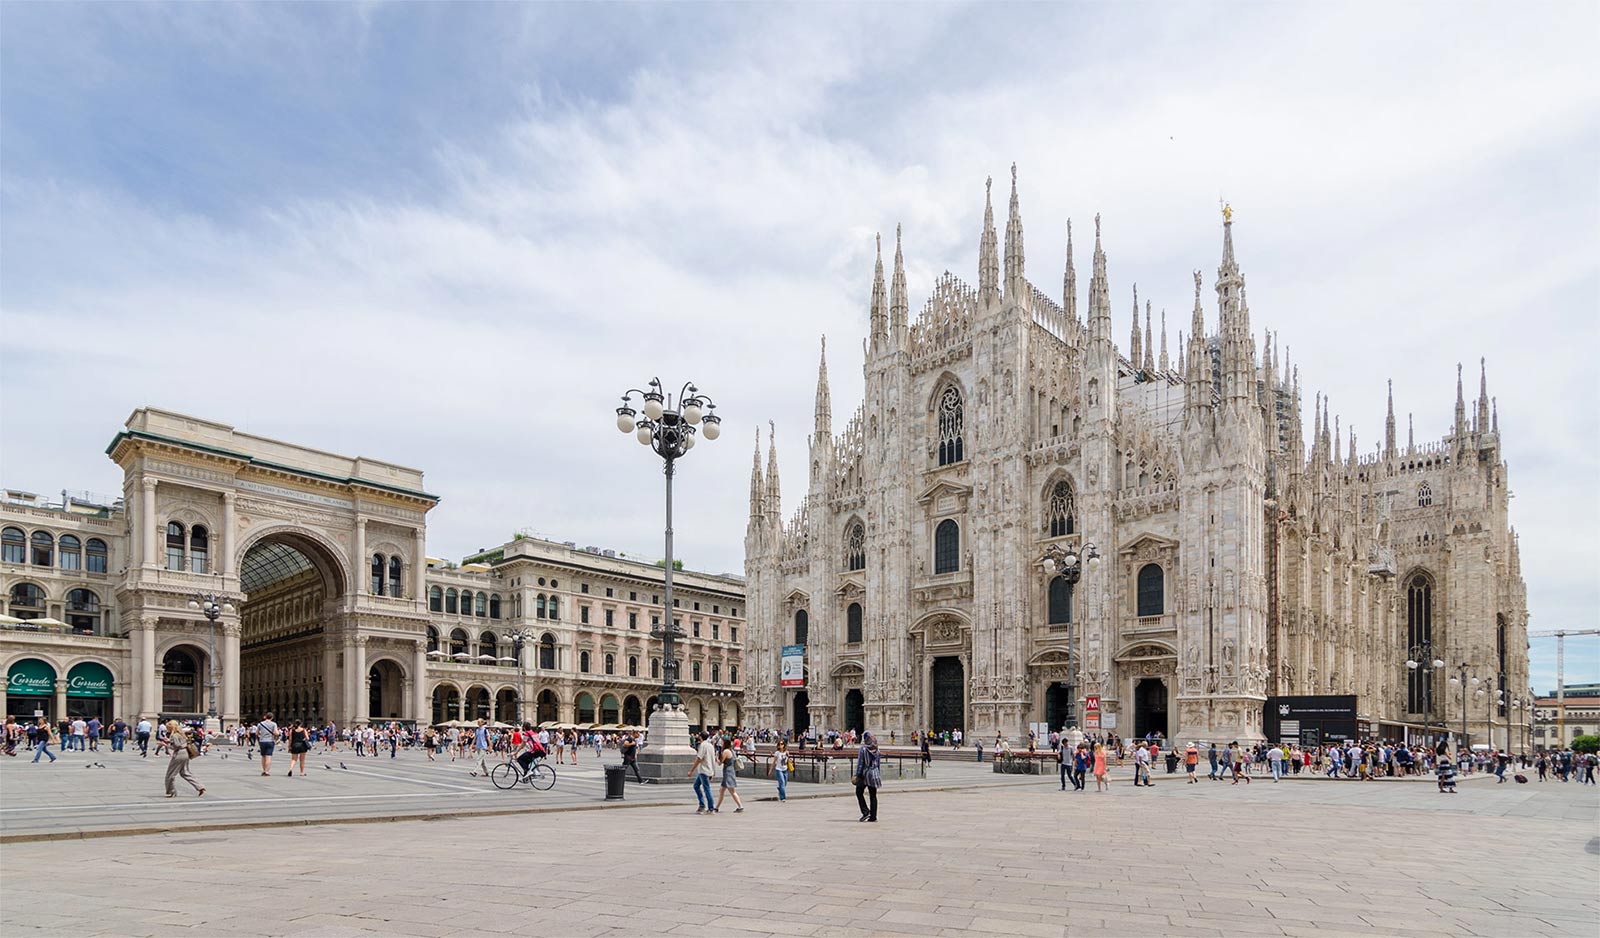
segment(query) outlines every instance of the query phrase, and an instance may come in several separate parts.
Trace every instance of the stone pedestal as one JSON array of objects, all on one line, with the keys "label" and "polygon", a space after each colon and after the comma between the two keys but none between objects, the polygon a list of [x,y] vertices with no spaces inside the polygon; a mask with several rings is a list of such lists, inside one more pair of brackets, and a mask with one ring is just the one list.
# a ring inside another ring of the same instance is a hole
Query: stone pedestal
[{"label": "stone pedestal", "polygon": [[689,773],[696,757],[689,732],[688,715],[680,708],[663,707],[651,713],[648,724],[647,745],[638,752],[637,761],[639,773],[650,784],[691,784]]}]

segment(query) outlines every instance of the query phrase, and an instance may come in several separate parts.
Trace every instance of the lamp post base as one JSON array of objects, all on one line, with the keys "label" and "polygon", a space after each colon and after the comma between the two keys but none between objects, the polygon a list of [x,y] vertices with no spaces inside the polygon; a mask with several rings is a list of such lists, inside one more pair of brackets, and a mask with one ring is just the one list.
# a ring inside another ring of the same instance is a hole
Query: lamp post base
[{"label": "lamp post base", "polygon": [[696,759],[695,750],[692,744],[686,714],[681,708],[662,707],[651,714],[648,723],[647,745],[640,750],[637,757],[638,770],[645,781],[657,784],[689,784],[692,780],[688,774]]}]

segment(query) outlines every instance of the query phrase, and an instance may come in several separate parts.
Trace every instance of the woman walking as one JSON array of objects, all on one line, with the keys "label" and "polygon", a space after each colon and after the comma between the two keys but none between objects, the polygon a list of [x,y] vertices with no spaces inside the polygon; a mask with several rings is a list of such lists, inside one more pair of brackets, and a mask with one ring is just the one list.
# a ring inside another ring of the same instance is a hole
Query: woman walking
[{"label": "woman walking", "polygon": [[1110,790],[1110,786],[1106,778],[1107,756],[1104,744],[1098,743],[1094,746],[1093,773],[1096,778],[1097,792]]},{"label": "woman walking", "polygon": [[[881,760],[876,740],[872,732],[863,733],[863,741],[857,756],[852,777],[861,814],[860,822],[877,822],[878,798],[877,791],[881,784]],[[870,806],[867,795],[870,791]]]},{"label": "woman walking", "polygon": [[772,758],[772,771],[777,781],[778,795],[780,802],[786,802],[786,789],[789,772],[790,757],[785,740],[780,739]]},{"label": "woman walking", "polygon": [[189,770],[191,757],[198,754],[198,748],[192,745],[182,725],[177,720],[169,720],[165,726],[171,754],[165,776],[165,797],[170,798],[177,797],[176,780],[180,776],[195,788],[198,795],[203,795],[206,789],[199,784]]},{"label": "woman walking", "polygon": [[51,763],[55,762],[57,758],[55,754],[50,752],[48,748],[52,737],[52,729],[47,721],[42,716],[37,723],[34,741],[35,755],[31,761],[36,764],[42,755],[48,757]]},{"label": "woman walking", "polygon": [[293,776],[297,767],[301,777],[305,776],[306,769],[305,764],[306,757],[311,748],[309,731],[300,720],[295,720],[292,725],[289,738],[289,752],[291,768],[287,774]]},{"label": "woman walking", "polygon": [[718,813],[724,797],[731,794],[736,807],[734,813],[741,813],[744,809],[742,802],[737,792],[737,758],[728,740],[724,739],[719,758],[722,771],[721,786],[713,813]]}]

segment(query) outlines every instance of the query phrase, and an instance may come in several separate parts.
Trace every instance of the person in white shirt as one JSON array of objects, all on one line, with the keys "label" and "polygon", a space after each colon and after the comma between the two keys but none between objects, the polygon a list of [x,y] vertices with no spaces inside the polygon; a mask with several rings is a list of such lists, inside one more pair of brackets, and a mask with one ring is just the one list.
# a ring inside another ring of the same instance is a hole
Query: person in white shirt
[{"label": "person in white shirt", "polygon": [[279,731],[278,725],[273,721],[273,713],[267,712],[257,726],[258,745],[260,752],[262,771],[261,776],[269,776],[271,771],[271,761]]},{"label": "person in white shirt", "polygon": [[1274,782],[1279,781],[1281,777],[1284,754],[1280,746],[1274,745],[1268,752],[1267,756]]},{"label": "person in white shirt", "polygon": [[710,778],[717,769],[717,753],[707,734],[703,732],[699,734],[695,761],[691,767],[689,775],[693,776],[693,785],[697,800],[697,814],[716,813],[712,799]]}]

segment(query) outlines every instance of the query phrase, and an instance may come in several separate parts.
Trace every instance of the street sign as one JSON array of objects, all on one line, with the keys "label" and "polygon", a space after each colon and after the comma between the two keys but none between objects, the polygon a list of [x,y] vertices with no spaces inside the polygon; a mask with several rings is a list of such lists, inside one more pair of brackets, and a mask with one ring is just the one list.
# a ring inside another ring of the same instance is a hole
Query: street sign
[{"label": "street sign", "polygon": [[1087,695],[1085,702],[1085,708],[1087,712],[1098,712],[1100,709],[1100,699],[1098,695]]},{"label": "street sign", "polygon": [[1092,711],[1085,714],[1085,725],[1087,729],[1096,730],[1101,728],[1101,715],[1099,711]]}]

